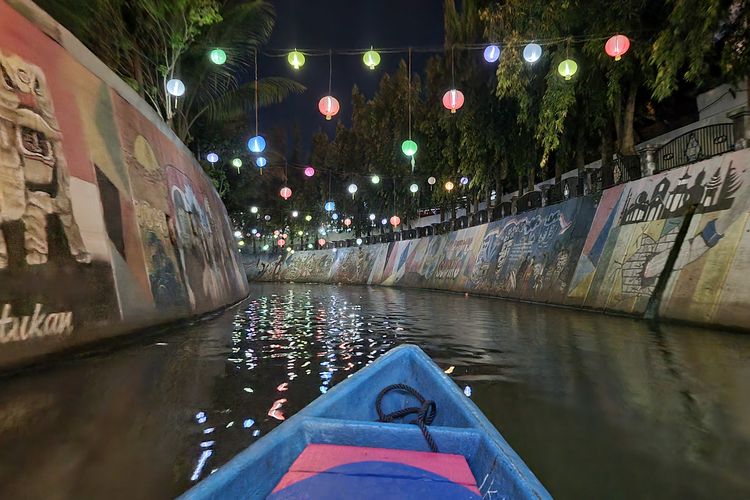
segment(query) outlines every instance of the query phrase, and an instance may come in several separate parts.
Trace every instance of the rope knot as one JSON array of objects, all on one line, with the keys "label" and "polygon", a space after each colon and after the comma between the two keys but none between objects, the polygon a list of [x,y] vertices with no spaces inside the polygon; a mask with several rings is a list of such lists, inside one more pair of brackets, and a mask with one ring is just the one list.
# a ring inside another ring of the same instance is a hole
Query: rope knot
[{"label": "rope knot", "polygon": [[[381,390],[376,399],[376,409],[380,422],[389,423],[412,414],[417,415],[414,419],[408,423],[416,425],[419,427],[431,451],[438,453],[438,448],[427,428],[435,419],[437,408],[435,401],[426,399],[415,389],[405,384],[393,384]],[[409,407],[386,414],[382,411],[382,401],[385,395],[392,391],[397,391],[404,392],[409,394],[419,401],[420,407]]]}]

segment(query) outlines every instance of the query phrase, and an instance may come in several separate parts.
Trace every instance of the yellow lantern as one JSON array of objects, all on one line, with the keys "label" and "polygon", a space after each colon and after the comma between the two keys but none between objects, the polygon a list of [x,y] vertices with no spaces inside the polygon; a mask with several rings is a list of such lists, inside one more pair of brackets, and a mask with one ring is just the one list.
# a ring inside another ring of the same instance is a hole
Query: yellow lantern
[{"label": "yellow lantern", "polygon": [[561,62],[558,67],[558,71],[560,75],[564,77],[565,80],[570,80],[577,71],[577,63],[571,59],[566,59]]}]

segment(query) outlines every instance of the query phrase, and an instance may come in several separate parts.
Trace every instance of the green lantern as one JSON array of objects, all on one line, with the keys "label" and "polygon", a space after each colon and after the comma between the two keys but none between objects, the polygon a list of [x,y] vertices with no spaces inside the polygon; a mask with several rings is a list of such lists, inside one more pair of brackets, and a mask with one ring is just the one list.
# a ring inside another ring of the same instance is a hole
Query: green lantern
[{"label": "green lantern", "polygon": [[558,67],[558,71],[560,75],[564,77],[565,80],[570,80],[577,71],[577,63],[571,59],[566,59],[561,62]]},{"label": "green lantern", "polygon": [[370,69],[374,70],[376,66],[378,66],[381,60],[380,54],[376,50],[371,49],[364,54],[363,59],[364,64]]},{"label": "green lantern", "polygon": [[300,52],[296,50],[296,49],[288,54],[288,62],[295,70],[299,70],[305,63],[305,56]]},{"label": "green lantern", "polygon": [[413,157],[416,153],[418,149],[417,144],[413,140],[409,139],[402,143],[402,152],[408,157]]},{"label": "green lantern", "polygon": [[225,63],[227,59],[226,52],[219,48],[211,50],[209,55],[211,62],[217,65],[221,65]]}]

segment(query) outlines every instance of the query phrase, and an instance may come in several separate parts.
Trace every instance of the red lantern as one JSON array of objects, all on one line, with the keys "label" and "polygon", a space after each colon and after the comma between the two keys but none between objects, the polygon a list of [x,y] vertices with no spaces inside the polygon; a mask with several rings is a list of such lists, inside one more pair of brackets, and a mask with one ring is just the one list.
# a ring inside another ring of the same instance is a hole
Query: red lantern
[{"label": "red lantern", "polygon": [[288,200],[292,195],[292,190],[288,187],[284,186],[286,187],[281,188],[280,192],[279,192],[281,197],[285,200]]},{"label": "red lantern", "polygon": [[447,91],[443,97],[443,103],[444,107],[454,113],[463,106],[464,102],[464,96],[462,92],[458,90],[455,89]]},{"label": "red lantern", "polygon": [[390,218],[390,224],[395,227],[401,224],[401,218],[396,215],[395,215]]},{"label": "red lantern", "polygon": [[352,223],[352,222],[350,218],[346,218],[344,221],[344,225],[347,227],[349,227]]},{"label": "red lantern", "polygon": [[326,117],[326,120],[330,120],[339,112],[340,108],[339,103],[337,99],[331,96],[327,96],[322,98],[319,102],[319,109],[320,113]]},{"label": "red lantern", "polygon": [[278,239],[277,243],[279,247],[283,247],[285,244],[285,240],[280,238],[281,239]]},{"label": "red lantern", "polygon": [[624,54],[628,51],[630,46],[630,42],[627,36],[623,35],[614,35],[606,42],[605,47],[605,51],[609,56],[614,58],[618,62]]},{"label": "red lantern", "polygon": [[319,246],[324,247],[326,243],[326,240],[322,238],[321,237],[318,241]]}]

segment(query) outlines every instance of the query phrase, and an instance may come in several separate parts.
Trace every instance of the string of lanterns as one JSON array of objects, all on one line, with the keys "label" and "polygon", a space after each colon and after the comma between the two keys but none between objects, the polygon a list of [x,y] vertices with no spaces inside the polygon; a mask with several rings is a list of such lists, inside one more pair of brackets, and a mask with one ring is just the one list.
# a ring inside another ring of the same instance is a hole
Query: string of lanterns
[{"label": "string of lanterns", "polygon": [[[306,64],[306,55],[313,56],[329,55],[329,79],[328,94],[320,99],[317,110],[329,121],[340,112],[340,102],[332,95],[333,51],[300,50],[296,49],[284,53],[290,66],[295,70],[299,70]],[[455,85],[454,49],[458,47],[470,50],[481,48],[485,62],[496,63],[500,58],[504,47],[498,43],[492,43],[488,45],[465,45],[451,47],[451,64],[452,86],[443,96],[442,105],[453,114],[462,108],[465,102],[465,96]],[[258,106],[259,102],[258,52],[255,50],[255,134],[247,142],[247,149],[255,155],[255,165],[262,171],[268,164],[268,160],[262,154],[266,148],[266,141],[259,131]],[[409,104],[408,117],[409,119],[408,138],[401,143],[401,151],[411,162],[413,171],[418,145],[411,137],[412,105],[411,65],[413,48],[408,47]],[[379,51],[371,47],[367,49],[336,52],[348,55],[362,55],[363,64],[370,70],[374,70],[382,60],[380,53],[401,53],[404,49],[383,49]],[[630,47],[630,39],[622,34],[615,34],[605,39],[604,52],[618,62]],[[566,38],[547,41],[531,41],[523,45],[521,54],[526,63],[533,64],[542,58],[543,52],[542,43],[548,44],[564,42]],[[558,74],[567,81],[571,80],[578,71],[578,63],[567,56],[557,67]],[[176,98],[183,96],[187,90],[184,82],[177,78],[170,78],[165,84],[167,93]],[[216,65],[224,65],[228,60],[226,52],[220,48],[214,48],[208,52],[209,60]],[[292,190],[287,186],[283,186],[278,193],[285,201],[292,197]],[[304,175],[309,178],[313,177],[317,171],[310,165],[304,167]],[[218,155],[212,152],[205,157],[212,165],[219,161]],[[231,163],[239,173],[243,163],[240,158],[234,158]],[[335,203],[330,199],[324,206],[326,212],[335,211]],[[348,186],[347,190],[354,198],[358,190],[357,185],[353,183]],[[446,191],[450,192],[456,187],[452,181],[447,181],[444,186]],[[419,186],[414,183],[409,186],[409,190],[414,196],[419,190]],[[378,184],[381,178],[377,175],[371,175],[372,184]],[[431,176],[427,181],[431,190],[437,181]],[[459,181],[462,186],[468,185],[469,179],[463,176]],[[521,46],[518,44],[509,44],[505,48]],[[416,49],[425,52],[431,49]],[[586,39],[572,40],[581,41]]]}]

